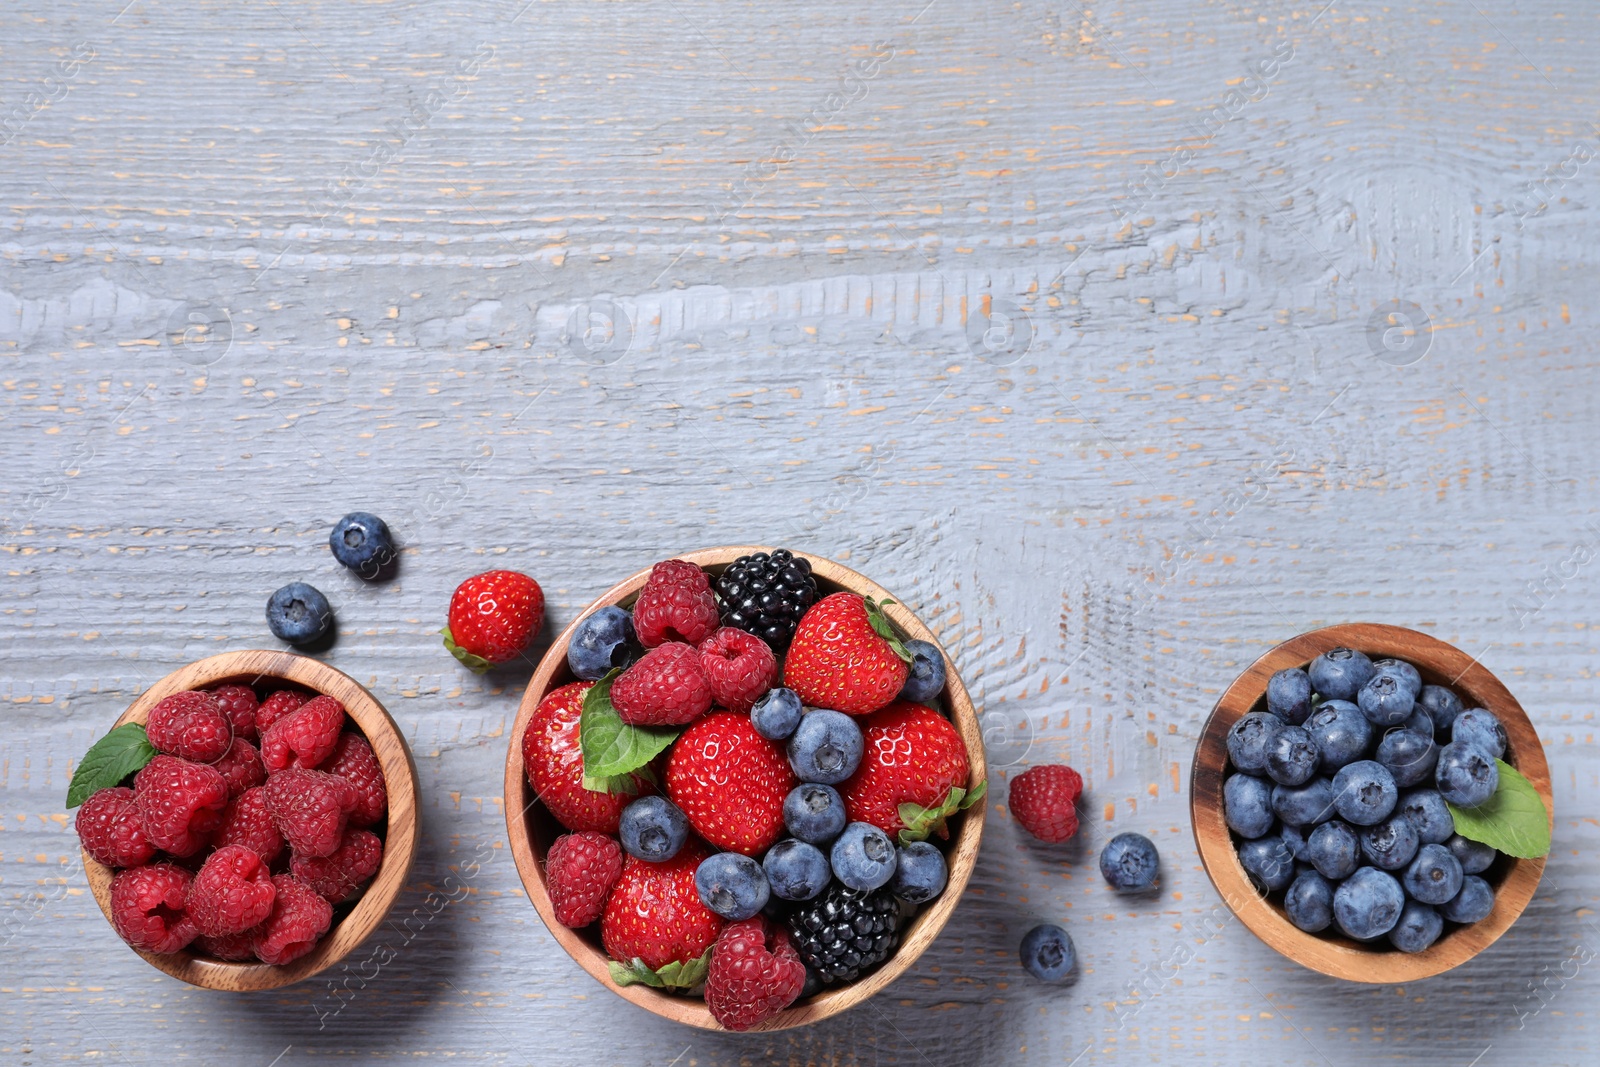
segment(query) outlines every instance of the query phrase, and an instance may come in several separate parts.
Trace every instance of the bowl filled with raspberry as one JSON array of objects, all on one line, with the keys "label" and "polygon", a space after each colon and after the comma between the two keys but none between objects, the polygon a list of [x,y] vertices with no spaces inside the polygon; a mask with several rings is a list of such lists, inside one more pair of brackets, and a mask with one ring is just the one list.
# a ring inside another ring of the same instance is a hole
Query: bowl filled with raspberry
[{"label": "bowl filled with raspberry", "polygon": [[524,694],[508,754],[505,782],[509,839],[527,893],[559,944],[592,976],[623,998],[667,1019],[707,1029],[770,1031],[817,1022],[863,1001],[903,974],[936,937],[957,905],[977,859],[987,786],[981,731],[967,691],[928,627],[881,586],[838,563],[793,550],[735,545],[687,553],[631,575],[600,596],[553,642]]},{"label": "bowl filled with raspberry", "polygon": [[142,694],[78,763],[69,792],[89,886],[116,933],[151,965],[194,986],[231,991],[265,990],[298,982],[336,963],[364,940],[384,918],[409,873],[418,837],[416,772],[400,730],[379,702],[352,678],[314,659],[287,652],[241,651],[208,657],[165,676]]}]

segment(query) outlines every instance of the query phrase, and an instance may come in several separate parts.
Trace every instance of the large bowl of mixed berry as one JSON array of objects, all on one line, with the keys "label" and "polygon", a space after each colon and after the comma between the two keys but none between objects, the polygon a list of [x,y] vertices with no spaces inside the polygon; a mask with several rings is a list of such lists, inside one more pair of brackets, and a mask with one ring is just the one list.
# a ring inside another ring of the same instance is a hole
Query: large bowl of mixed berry
[{"label": "large bowl of mixed berry", "polygon": [[1469,960],[1505,933],[1525,909],[1541,877],[1553,823],[1549,772],[1537,733],[1516,699],[1478,659],[1425,633],[1381,624],[1348,624],[1312,631],[1280,644],[1256,661],[1223,693],[1202,732],[1192,769],[1191,812],[1202,863],[1227,904],[1258,937],[1297,963],[1352,982],[1393,983],[1433,976]]},{"label": "large bowl of mixed berry", "polygon": [[507,758],[505,791],[509,838],[523,883],[552,935],[583,968],[618,995],[665,1018],[708,1029],[772,1030],[808,1024],[845,1010],[882,989],[909,968],[949,919],[971,875],[981,836],[987,784],[980,730],[966,690],[929,629],[882,587],[838,563],[786,549],[734,546],[690,552],[629,576],[596,600],[552,644],[524,694]]}]

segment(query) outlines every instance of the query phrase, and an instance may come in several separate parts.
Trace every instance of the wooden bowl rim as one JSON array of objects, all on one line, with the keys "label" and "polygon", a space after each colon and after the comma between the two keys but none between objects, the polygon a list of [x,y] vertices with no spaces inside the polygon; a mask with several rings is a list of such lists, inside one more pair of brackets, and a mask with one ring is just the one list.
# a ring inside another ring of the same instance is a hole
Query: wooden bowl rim
[{"label": "wooden bowl rim", "polygon": [[1286,957],[1319,973],[1354,982],[1392,984],[1432,977],[1466,962],[1498,939],[1519,917],[1536,891],[1546,860],[1503,857],[1509,863],[1497,889],[1492,913],[1476,924],[1456,927],[1423,952],[1410,954],[1389,948],[1368,948],[1342,937],[1308,933],[1292,925],[1279,906],[1257,892],[1240,864],[1223,815],[1222,785],[1226,775],[1226,734],[1235,721],[1258,704],[1273,673],[1291,667],[1304,667],[1320,653],[1342,645],[1376,658],[1391,656],[1411,662],[1434,684],[1446,684],[1470,700],[1466,705],[1489,708],[1500,719],[1508,734],[1506,761],[1528,778],[1543,799],[1554,827],[1553,797],[1546,758],[1532,722],[1511,692],[1478,659],[1431,635],[1403,627],[1372,623],[1346,623],[1312,630],[1282,642],[1258,658],[1222,693],[1202,728],[1191,769],[1191,816],[1196,843],[1206,872],[1228,906],[1254,935]]},{"label": "wooden bowl rim", "polygon": [[[383,771],[389,804],[383,857],[377,874],[353,909],[305,956],[286,965],[218,961],[188,952],[161,954],[132,949],[156,968],[191,985],[214,990],[246,992],[279,988],[307,979],[337,963],[368,938],[385,917],[409,875],[416,853],[419,833],[417,776],[412,754],[400,729],[378,699],[351,677],[319,660],[288,651],[248,650],[216,654],[170,672],[139,695],[113,725],[144,721],[155,704],[172,693],[220,684],[257,684],[269,678],[338,698],[374,749]],[[82,852],[83,865],[94,897],[110,922],[110,887],[114,871]]]},{"label": "wooden bowl rim", "polygon": [[[537,801],[529,798],[520,743],[531,716],[558,676],[567,675],[566,650],[572,633],[582,619],[602,607],[625,602],[642,587],[651,570],[645,567],[616,584],[585,608],[551,645],[526,688],[510,739],[504,789],[508,837],[524,888],[553,937],[583,969],[613,993],[663,1018],[694,1027],[724,1032],[702,1000],[665,993],[642,985],[618,986],[610,977],[605,954],[555,919],[545,885],[541,857],[535,854],[525,812]],[[776,1015],[748,1032],[768,1032],[811,1024],[839,1013],[871,997],[907,971],[943,928],[956,907],[976,865],[987,804],[987,796],[953,819],[949,849],[949,878],[946,889],[934,903],[923,908],[903,931],[897,953],[875,972],[851,984],[823,992]],[[894,601],[884,609],[901,631],[938,647],[946,661],[947,685],[941,704],[968,747],[970,789],[987,780],[987,766],[976,711],[951,659],[928,627],[884,588],[850,568],[811,553],[795,551],[811,562],[814,574],[823,581],[874,599]],[[708,548],[673,556],[707,568],[720,567],[743,555],[774,550],[766,546],[743,545]]]}]

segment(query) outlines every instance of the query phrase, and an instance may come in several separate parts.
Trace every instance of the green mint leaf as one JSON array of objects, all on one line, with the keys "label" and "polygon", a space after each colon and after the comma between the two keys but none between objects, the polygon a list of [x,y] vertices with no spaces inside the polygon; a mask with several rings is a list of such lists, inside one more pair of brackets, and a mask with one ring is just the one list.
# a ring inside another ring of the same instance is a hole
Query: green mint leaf
[{"label": "green mint leaf", "polygon": [[905,647],[900,636],[895,632],[890,621],[882,611],[883,607],[897,602],[888,599],[878,602],[869,597],[864,598],[867,609],[869,624],[874,631],[887,642],[898,657],[908,664],[913,661],[913,657]]},{"label": "green mint leaf", "polygon": [[1452,815],[1456,832],[1465,838],[1492,846],[1502,853],[1521,858],[1538,858],[1548,854],[1551,844],[1549,814],[1540,795],[1530,782],[1513,767],[1501,760],[1496,760],[1499,773],[1499,785],[1494,795],[1482,805],[1470,809],[1447,804]]},{"label": "green mint leaf", "polygon": [[597,783],[641,769],[670,745],[682,730],[675,727],[637,727],[623,723],[610,701],[610,690],[621,669],[615,668],[592,686],[585,694],[580,720],[579,737],[585,779]]},{"label": "green mint leaf", "polygon": [[114,729],[94,744],[76,768],[69,786],[66,805],[70,809],[80,805],[97,790],[116,786],[150,762],[158,752],[149,741],[144,727],[136,723],[128,723]]}]

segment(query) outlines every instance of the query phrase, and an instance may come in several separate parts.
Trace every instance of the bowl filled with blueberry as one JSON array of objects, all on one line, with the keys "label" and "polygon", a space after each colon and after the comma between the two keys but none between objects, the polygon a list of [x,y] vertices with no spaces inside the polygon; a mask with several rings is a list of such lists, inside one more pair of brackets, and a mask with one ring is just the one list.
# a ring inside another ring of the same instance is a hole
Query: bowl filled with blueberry
[{"label": "bowl filled with blueberry", "polygon": [[1191,809],[1197,844],[1208,874],[1231,909],[1257,936],[1293,960],[1333,977],[1377,983],[1413,980],[1441,973],[1476,955],[1509,929],[1533,896],[1544,867],[1553,821],[1549,773],[1540,741],[1525,712],[1504,685],[1474,657],[1429,635],[1400,627],[1358,623],[1322,628],[1283,642],[1256,661],[1223,693],[1202,732],[1192,770]]}]

